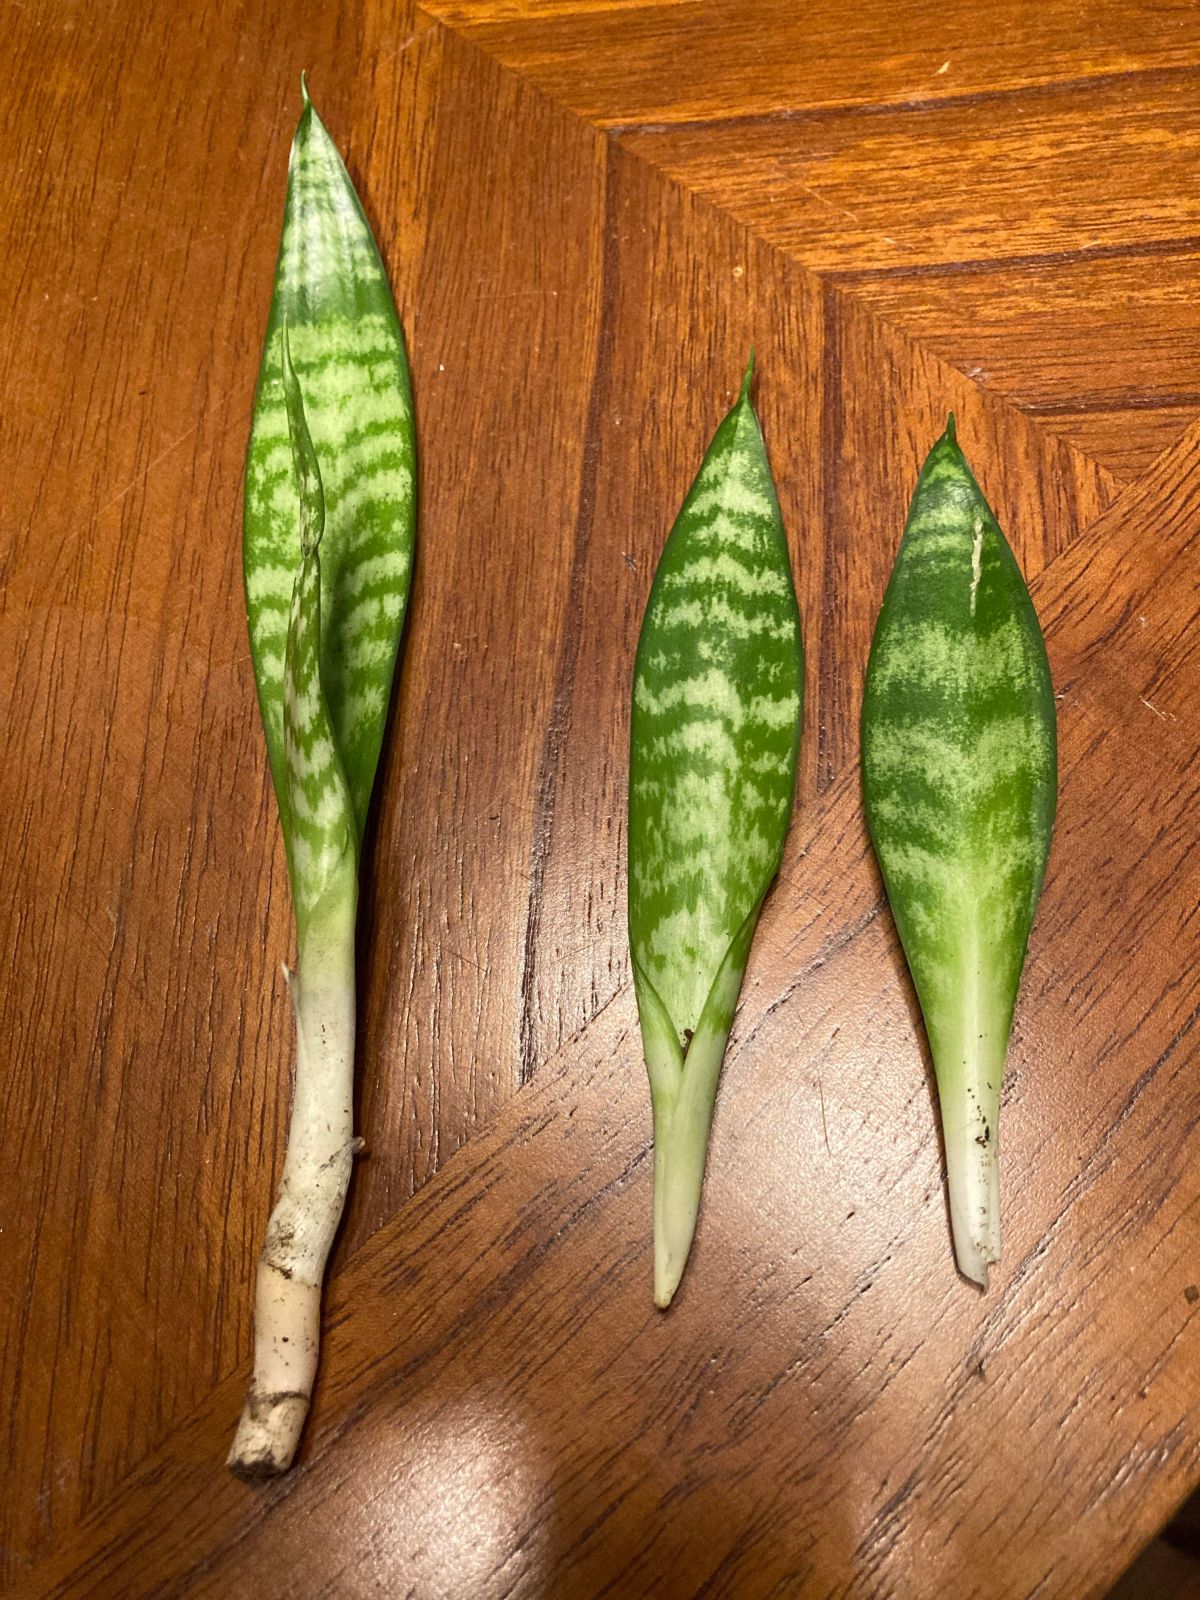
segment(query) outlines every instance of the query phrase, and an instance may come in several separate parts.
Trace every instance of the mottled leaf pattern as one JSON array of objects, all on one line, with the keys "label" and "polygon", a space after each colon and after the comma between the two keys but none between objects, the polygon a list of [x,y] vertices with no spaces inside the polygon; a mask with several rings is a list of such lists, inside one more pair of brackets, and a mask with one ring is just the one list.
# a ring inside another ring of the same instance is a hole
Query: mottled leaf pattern
[{"label": "mottled leaf pattern", "polygon": [[997,1126],[1001,1078],[1021,971],[1047,859],[1056,801],[1056,747],[1053,691],[1040,627],[1017,563],[957,444],[952,420],[923,467],[873,640],[862,719],[864,791],[869,827],[924,1017],[938,1078],[950,1175],[952,1214],[960,1266],[985,1283],[987,1263],[999,1257]]},{"label": "mottled leaf pattern", "polygon": [[356,1027],[355,930],[359,849],[385,725],[410,577],[414,522],[415,456],[408,372],[401,331],[377,249],[347,174],[305,91],[303,110],[292,146],[284,224],[247,456],[244,515],[244,569],[256,682],[286,849],[298,937],[299,971],[288,976],[297,1033],[296,1075],[286,1161],[256,1276],[254,1371],[228,1459],[233,1471],[255,1480],[287,1470],[297,1448],[317,1370],[321,1284],[350,1181],[353,1153],[353,1078]]},{"label": "mottled leaf pattern", "polygon": [[306,96],[291,155],[284,225],[247,458],[244,525],[245,578],[253,655],[272,773],[286,835],[290,834],[283,725],[284,660],[293,585],[300,559],[295,480],[287,410],[280,380],[282,331],[285,323],[324,489],[325,525],[320,564],[323,629],[319,661],[334,739],[350,790],[357,832],[361,834],[380,750],[410,578],[415,506],[415,451],[410,386],[402,333],[374,239],[338,152]]},{"label": "mottled leaf pattern", "polygon": [[[629,826],[629,933],[659,1144],[656,1202],[679,1181],[680,1207],[692,1213],[678,1228],[673,1264],[681,1271],[690,1240],[717,1077],[760,904],[778,868],[791,811],[799,740],[803,669],[799,620],[781,517],[758,423],[749,399],[749,372],[739,398],[718,429],[662,554],[641,632],[633,689]],[[662,1169],[677,1162],[687,1144],[686,1177]]]},{"label": "mottled leaf pattern", "polygon": [[293,587],[285,652],[283,718],[290,871],[300,942],[303,948],[309,920],[329,898],[340,902],[353,893],[357,864],[357,840],[352,801],[337,748],[320,674],[321,610],[321,543],[324,525],[324,503],[320,469],[307,426],[301,390],[291,360],[286,324],[282,342],[282,381],[300,498],[300,560]]}]

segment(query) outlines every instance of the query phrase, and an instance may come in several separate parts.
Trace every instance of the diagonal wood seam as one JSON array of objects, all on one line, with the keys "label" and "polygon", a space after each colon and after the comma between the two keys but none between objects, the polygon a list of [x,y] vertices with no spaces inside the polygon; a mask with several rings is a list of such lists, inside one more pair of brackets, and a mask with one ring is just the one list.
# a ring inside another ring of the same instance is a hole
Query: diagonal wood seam
[{"label": "diagonal wood seam", "polygon": [[[329,1415],[318,1420],[307,1458],[293,1479],[264,1490],[233,1507],[225,1491],[215,1519],[231,1536],[187,1571],[192,1579],[218,1567],[266,1522],[277,1505],[360,1424],[364,1413],[380,1396],[391,1395],[417,1370],[430,1363],[429,1337],[417,1334],[418,1351],[402,1352],[386,1367],[389,1348],[384,1342],[369,1384],[352,1372],[341,1386],[342,1400],[331,1400]],[[232,1380],[216,1386],[205,1402],[177,1424],[172,1436],[135,1469],[105,1506],[111,1508],[126,1572],[143,1546],[130,1544],[131,1529],[154,1550],[166,1536],[146,1504],[160,1484],[168,1504],[174,1492],[195,1491],[204,1458],[240,1391]],[[648,1143],[632,1131],[623,1142],[622,1166],[616,1177],[580,1202],[577,1190],[559,1197],[560,1226],[547,1236],[531,1238],[502,1264],[500,1271],[470,1306],[471,1316],[455,1325],[455,1346],[539,1265],[547,1250],[607,1202],[645,1158]],[[360,1305],[370,1320],[381,1317],[392,1283],[405,1277],[404,1231],[395,1219],[377,1232],[356,1258],[337,1291],[330,1324],[343,1330]],[[590,1023],[549,1059],[560,1061],[560,1071],[540,1075],[532,1096],[515,1096],[483,1136],[486,1148],[474,1171],[503,1157],[503,1150],[544,1133],[547,1109],[554,1122],[555,1096],[546,1094],[582,1055],[571,1047],[593,1031]],[[104,1507],[74,1529],[70,1544],[36,1568],[33,1576],[59,1574],[72,1588],[21,1589],[29,1593],[91,1593],[87,1579],[105,1573]],[[433,1237],[445,1223],[438,1210],[463,1217],[474,1205],[471,1165],[464,1176],[442,1172],[424,1189],[421,1206],[427,1217],[414,1231]],[[602,1074],[633,1033],[631,1020],[599,1030],[605,1039],[600,1054],[590,1051],[589,1075]],[[817,807],[808,822],[817,834],[828,807]],[[1155,487],[1160,495],[1173,489],[1169,473]],[[1129,510],[1124,502],[1112,514],[1119,524]],[[76,1546],[83,1564],[70,1565]],[[388,1257],[399,1241],[398,1263]],[[84,1538],[84,1529],[95,1529],[95,1540]],[[850,779],[838,786],[843,798]],[[415,1336],[410,1325],[402,1337]],[[1180,1042],[1176,1039],[1161,1060]]]},{"label": "diagonal wood seam", "polygon": [[[1114,496],[1139,479],[1123,480],[1066,435],[1056,432],[1046,414],[1029,411],[996,389],[980,387],[968,371],[917,338],[903,325],[852,293],[857,282],[953,270],[953,264],[938,263],[916,268],[901,268],[896,274],[876,268],[820,271],[712,199],[691,189],[651,158],[627,143],[631,138],[698,124],[621,123],[601,124],[548,92],[533,78],[503,61],[461,24],[441,18],[425,4],[417,6],[418,14],[483,56],[499,71],[521,83],[529,93],[588,126],[609,145],[616,144],[622,152],[696,207],[726,219],[772,254],[778,254],[821,292],[840,303],[849,300],[871,328],[882,329],[975,385],[1003,413],[1042,420],[1064,450],[1099,473],[1106,489]],[[1066,263],[1115,255],[1116,251],[1101,246],[1057,253],[1054,259]],[[775,122],[796,119],[801,113],[788,111],[765,118],[710,119],[697,125],[725,126],[729,122]],[[861,109],[861,114],[927,110],[927,104],[882,103]],[[1063,87],[1074,90],[1089,82],[1104,82],[1112,73],[1073,81]],[[1194,67],[1149,70],[1154,73],[1169,71],[1194,77]],[[966,264],[979,270],[1007,264],[1002,258],[994,262]],[[1168,241],[1172,250],[1199,242],[1194,240]],[[1005,95],[1024,94],[1026,89],[999,91]],[[1163,456],[1178,444],[1178,438],[1159,453]],[[1137,252],[1121,248],[1119,259]],[[1039,92],[1052,86],[1036,85]]]},{"label": "diagonal wood seam", "polygon": [[[590,1025],[623,991],[618,990],[589,1021],[540,1065],[533,1060],[533,976],[538,920],[538,905],[554,822],[556,754],[569,733],[570,672],[560,670],[556,683],[539,772],[529,908],[526,925],[520,1028],[522,1086],[536,1073],[541,1076],[580,1039]],[[785,260],[825,296],[852,302],[871,325],[887,329],[913,348],[922,348],[905,329],[896,326],[838,282],[812,269],[735,217],[728,218],[736,228]],[[586,124],[589,120],[561,104],[525,75],[497,59],[478,42],[420,6],[416,15],[480,54],[493,70],[518,81],[524,91]],[[597,128],[591,125],[607,151],[616,144],[627,158],[650,171],[656,180],[701,210],[725,218],[728,213],[706,197],[697,195],[646,157],[628,147],[621,130]],[[576,520],[572,583],[581,570],[589,541],[594,486],[595,470],[589,475],[586,462]],[[611,341],[611,307],[606,300],[602,308],[588,411],[595,411],[603,381],[604,355]],[[603,266],[606,276],[611,272],[611,219],[607,216],[608,160],[601,165],[605,180]],[[1119,496],[1122,488],[1110,472],[1064,440],[1061,447],[1097,468],[1111,494]],[[106,1505],[161,1442],[160,1438],[102,1502]],[[1003,397],[987,390],[989,402],[1005,411],[1023,413]],[[361,1247],[340,1263],[335,1277],[342,1278],[361,1254]],[[940,355],[932,354],[933,361],[958,371]],[[835,781],[826,792],[830,799],[842,789]],[[363,1242],[369,1245],[383,1228]],[[454,1155],[438,1171],[456,1160]]]},{"label": "diagonal wood seam", "polygon": [[[240,1373],[227,1373],[217,1380],[204,1399],[182,1416],[130,1467],[107,1496],[72,1528],[58,1550],[45,1556],[19,1580],[17,1592],[51,1593],[38,1575],[62,1574],[74,1548],[97,1557],[104,1548],[103,1530],[110,1521],[119,1522],[122,1503],[139,1483],[146,1488],[158,1479],[173,1438],[215,1424],[214,1409],[228,1408],[230,1421],[241,1393]],[[337,1274],[333,1320],[339,1327],[355,1315],[355,1306],[370,1306],[379,1263],[387,1257],[397,1236],[411,1225],[411,1212],[400,1211],[373,1233]],[[1200,426],[1198,422],[1177,445],[1163,454],[1155,468],[1124,490],[1088,531],[1117,526],[1158,497],[1174,498],[1173,457],[1185,457],[1200,444]],[[628,996],[628,985],[618,990],[587,1023],[546,1058],[538,1072],[536,1088],[550,1089],[578,1062],[581,1044],[610,1009]],[[450,1157],[408,1205],[416,1209],[437,1205],[473,1172],[465,1151],[477,1147],[473,1139]],[[846,930],[841,929],[820,944],[803,969],[809,974],[841,957],[876,919],[882,900]],[[297,1470],[302,1475],[313,1467],[355,1423],[361,1402],[349,1417],[319,1425]],[[853,774],[846,774],[805,810],[804,827],[815,836],[853,788]],[[528,1114],[528,1097],[517,1093],[481,1131],[494,1145],[509,1123],[517,1135]],[[254,1511],[238,1539],[251,1532],[289,1488],[290,1479],[260,1493]],[[554,1238],[577,1227],[606,1196],[611,1184],[572,1212]],[[787,982],[768,1008],[773,1013],[793,997],[804,975]],[[1040,1241],[1027,1261],[1020,1262],[1014,1283],[1019,1284],[1044,1247]],[[1060,557],[1038,577],[1037,589],[1047,588],[1048,574],[1064,560]],[[648,1131],[633,1164],[644,1161],[649,1145]],[[1178,552],[1168,541],[1162,552],[1164,563]],[[520,1263],[505,1272],[506,1284],[522,1269]],[[1076,561],[1084,554],[1080,540],[1072,546]],[[762,1022],[760,1018],[743,1041],[748,1044]],[[492,1306],[497,1290],[482,1298]],[[993,1320],[1003,1314],[1004,1305],[996,1306]],[[406,1366],[391,1380],[402,1381]]]},{"label": "diagonal wood seam", "polygon": [[[1062,79],[908,99],[834,102],[813,106],[789,107],[732,114],[727,117],[685,117],[675,120],[624,121],[603,124],[608,133],[694,132],[727,127],[768,127],[790,122],[813,122],[843,118],[876,118],[890,115],[964,109],[980,105],[1004,105],[1036,97],[1048,99],[1063,98],[1095,86],[1109,86],[1116,83],[1141,86],[1190,81],[1197,77],[1197,67],[1185,64],[1104,71]],[[458,31],[451,22],[443,22],[444,26]],[[574,110],[564,100],[554,102]]]},{"label": "diagonal wood seam", "polygon": [[[608,210],[612,191],[607,154],[615,145],[628,160],[650,172],[657,182],[699,210],[722,218],[773,256],[781,257],[822,299],[827,327],[843,303],[851,303],[869,328],[881,329],[909,347],[922,350],[932,362],[973,380],[939,353],[920,344],[909,332],[852,293],[854,279],[818,272],[707,197],[698,194],[626,142],[625,133],[646,131],[638,125],[599,126],[543,89],[540,84],[496,57],[472,36],[420,5],[416,13],[434,29],[441,29],[488,62],[492,69],[520,84],[525,93],[588,126],[607,153],[601,167],[604,189],[600,207],[603,219],[602,268],[605,280],[588,407],[589,418],[595,417],[602,396],[606,357],[611,346],[612,220]],[[519,1033],[519,1078],[522,1087],[540,1070],[535,1059],[536,950],[545,873],[550,854],[556,807],[557,755],[570,733],[570,695],[578,635],[568,634],[556,678],[538,772],[530,872],[530,886],[523,944]],[[594,515],[596,456],[589,431],[577,508],[570,583],[572,600],[581,585]],[[1111,502],[1127,487],[1103,464],[1091,458],[1071,440],[1055,434],[1056,446],[1095,471]],[[988,388],[986,401],[1000,412],[1029,420],[1027,412],[1004,396]],[[569,602],[568,619],[575,613]]]},{"label": "diagonal wood seam", "polygon": [[537,952],[546,870],[552,850],[560,754],[571,728],[571,698],[581,639],[580,612],[587,561],[593,535],[600,451],[598,421],[606,398],[615,331],[613,308],[617,270],[617,245],[612,215],[613,187],[606,143],[600,167],[602,191],[597,209],[602,231],[600,265],[600,304],[586,415],[586,424],[563,635],[538,767],[526,918],[523,941],[519,1028],[519,1086],[524,1087],[536,1072],[536,1004]]},{"label": "diagonal wood seam", "polygon": [[[604,128],[551,95],[530,77],[500,60],[469,34],[424,6],[418,6],[416,15],[486,60],[492,69],[520,84],[525,93],[587,126],[604,147],[602,212],[604,229],[602,267],[605,277],[588,409],[589,418],[595,416],[603,390],[605,358],[611,342],[610,278],[613,244],[609,204],[612,192],[608,154],[616,146],[626,159],[650,172],[658,183],[704,213],[721,218],[773,256],[781,257],[821,298],[827,328],[846,304],[851,304],[869,328],[882,330],[908,347],[922,351],[933,362],[973,382],[966,373],[852,292],[854,280],[815,270],[704,195],[697,194],[627,142],[624,133],[646,131],[626,125]],[[556,678],[538,772],[529,891],[523,946],[519,1032],[519,1079],[522,1087],[540,1070],[535,1060],[536,949],[546,867],[549,860],[557,800],[557,754],[570,734],[570,697],[577,636],[568,634]],[[586,450],[576,517],[571,574],[571,597],[581,582],[592,531],[595,491],[595,453],[588,443]],[[1093,459],[1068,438],[1055,433],[1056,447],[1094,471],[1111,503],[1127,488],[1104,464]],[[1030,421],[1027,412],[1000,393],[986,389],[987,402],[999,412]],[[833,774],[826,774],[823,788],[833,781]]]},{"label": "diagonal wood seam", "polygon": [[[39,1581],[41,1574],[59,1573],[76,1545],[99,1557],[104,1548],[103,1528],[120,1519],[117,1509],[138,1481],[145,1486],[157,1481],[160,1463],[178,1436],[212,1421],[215,1408],[234,1416],[244,1381],[239,1369],[221,1375],[203,1399],[182,1416],[137,1459],[110,1492],[69,1531],[57,1550],[48,1553],[16,1582],[15,1593],[43,1594],[59,1590]],[[471,1305],[470,1315],[455,1326],[461,1336],[492,1311],[514,1282],[524,1278],[549,1247],[588,1216],[644,1162],[651,1148],[648,1114],[643,1134],[631,1134],[632,1155],[617,1180],[587,1194],[547,1239],[523,1251]],[[393,1252],[395,1231],[411,1228],[411,1216],[396,1214],[364,1241],[335,1279],[326,1316],[330,1333],[354,1316],[355,1306],[370,1306],[379,1299],[380,1264]],[[253,1498],[253,1510],[240,1538],[251,1531],[271,1509],[356,1424],[359,1406],[349,1416],[323,1426],[319,1419],[294,1473],[282,1480],[245,1493]],[[631,985],[624,983],[586,1023],[544,1060],[532,1090],[548,1097],[579,1063],[582,1043],[613,1008],[629,998]],[[480,1132],[493,1148],[524,1141],[542,1131],[544,1113],[523,1094],[516,1094]],[[839,929],[817,944],[773,1010],[790,998],[804,978],[826,970],[874,920],[873,913],[857,921],[849,932]],[[479,1144],[472,1139],[450,1158],[419,1192],[423,1207],[452,1204],[454,1195],[475,1168],[462,1157],[469,1145],[478,1152]],[[822,835],[827,817],[842,806],[853,781],[847,776],[805,812],[808,843]],[[629,1018],[612,1047],[588,1066],[590,1074],[600,1072],[637,1026]],[[389,1390],[428,1358],[413,1357],[383,1381]],[[360,1281],[368,1287],[365,1297],[356,1286]],[[741,1041],[749,1045],[754,1029]],[[322,1404],[319,1384],[316,1408]]]},{"label": "diagonal wood seam", "polygon": [[[697,208],[725,219],[772,254],[780,256],[824,295],[850,301],[870,325],[887,331],[914,349],[921,349],[937,364],[964,375],[950,361],[920,345],[909,332],[854,296],[851,286],[811,268],[706,197],[699,195],[626,143],[622,130],[601,128],[548,94],[540,85],[498,59],[479,42],[426,9],[418,6],[415,14],[433,29],[443,30],[482,56],[492,69],[516,80],[527,91],[563,114],[569,114],[591,127],[608,150],[617,145],[625,157],[650,171],[655,179]],[[539,887],[545,872],[537,873],[537,849],[548,855],[554,808],[554,754],[569,731],[568,676],[559,674],[543,756],[543,770],[539,770],[538,811],[534,828],[535,854],[533,888]],[[76,1524],[74,1532],[101,1524],[132,1481],[163,1448],[167,1438],[193,1425],[242,1366],[220,1375],[204,1399],[169,1426],[132,1464],[99,1504]],[[1104,466],[1060,436],[1059,446],[1100,474],[1113,499],[1103,513],[1042,569],[1041,578],[1101,523],[1106,523],[1179,448],[1180,440],[1167,447],[1146,474],[1124,485]],[[523,979],[521,1028],[523,1085],[535,1074],[544,1082],[556,1062],[561,1063],[553,1077],[566,1069],[566,1060],[601,1015],[627,991],[624,984],[583,1025],[540,1064],[525,1060],[525,1040],[532,1050],[532,1027],[524,1006],[532,1001],[532,988]],[[338,1266],[334,1281],[351,1281],[377,1254],[405,1208],[401,1207]],[[610,306],[602,307],[589,410],[603,381],[603,357],[608,345],[607,328],[611,326]],[[839,934],[819,959],[829,962],[845,952],[878,912],[878,906],[867,920],[856,926],[851,939]],[[835,779],[819,797],[815,809],[820,817],[841,800],[845,785]],[[463,1165],[465,1151],[473,1141],[469,1139],[440,1166],[429,1182],[433,1183],[450,1168]],[[536,941],[536,915],[531,902],[526,934],[526,977]],[[586,468],[576,520],[576,561],[588,511],[583,503],[587,482]],[[1025,412],[1002,395],[987,390],[988,401],[1002,411],[1025,418]],[[476,1132],[500,1123],[516,1100],[516,1095]],[[604,263],[608,269],[611,228],[605,218]],[[803,977],[797,977],[788,990],[789,997]],[[31,1570],[34,1575],[47,1563],[41,1561]],[[428,1183],[407,1202],[413,1204]],[[604,164],[607,197],[607,159]]]},{"label": "diagonal wood seam", "polygon": [[[528,76],[503,62],[467,33],[419,5],[418,14],[485,59],[494,70],[522,85],[522,91],[587,125],[606,151],[602,166],[603,269],[602,304],[587,412],[594,419],[605,383],[605,355],[611,344],[611,274],[613,267],[610,154],[616,146],[629,161],[646,169],[665,190],[684,197],[697,211],[721,218],[772,255],[783,259],[821,298],[826,326],[849,303],[871,328],[879,328],[909,348],[921,350],[935,363],[966,378],[967,374],[853,293],[853,281],[816,271],[706,196],[699,195],[625,141],[624,134],[644,130],[627,125],[603,128],[553,96]],[[522,1007],[520,1013],[520,1082],[524,1086],[541,1068],[533,1057],[536,1046],[536,951],[547,862],[551,853],[557,800],[557,755],[571,732],[571,690],[578,639],[569,633],[558,667],[538,773],[522,968]],[[578,592],[589,546],[595,507],[595,450],[587,439],[571,561],[571,598]],[[1094,469],[1112,504],[1129,486],[1054,429],[1047,429],[1068,455]],[[987,402],[999,412],[1030,421],[1027,412],[1000,393],[986,389]],[[834,782],[834,774],[827,774],[825,788]]]}]

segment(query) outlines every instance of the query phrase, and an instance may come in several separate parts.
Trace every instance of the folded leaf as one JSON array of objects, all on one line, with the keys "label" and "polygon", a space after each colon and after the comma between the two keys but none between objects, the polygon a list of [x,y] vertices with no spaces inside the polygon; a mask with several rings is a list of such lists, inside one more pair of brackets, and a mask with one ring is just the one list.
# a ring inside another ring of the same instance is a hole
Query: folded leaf
[{"label": "folded leaf", "polygon": [[1049,849],[1057,785],[1055,710],[1049,668],[1037,617],[1016,561],[956,442],[953,418],[923,467],[871,646],[862,719],[863,782],[869,828],[923,1014],[937,1076],[947,1155],[952,1223],[959,1267],[986,1287],[988,1264],[999,1259],[998,1128],[1001,1082],[1017,992]]},{"label": "folded leaf", "polygon": [[284,1172],[257,1269],[254,1371],[228,1460],[233,1471],[253,1479],[286,1471],[297,1448],[317,1370],[322,1279],[349,1185],[354,1152],[355,948],[359,849],[384,728],[407,597],[413,545],[415,456],[409,379],[401,331],[378,252],[346,171],[306,93],[292,149],[284,224],[247,455],[243,544],[247,604],[258,695],[286,847],[298,937],[299,971],[287,974],[298,1034],[295,1087]]},{"label": "folded leaf", "polygon": [[319,580],[324,628],[319,661],[333,733],[352,799],[357,833],[362,832],[380,750],[410,580],[415,510],[415,444],[408,368],[400,325],[375,242],[341,158],[306,95],[291,154],[284,223],[247,457],[244,515],[244,565],[252,651],[275,791],[290,849],[283,711],[284,659],[292,590],[301,555],[287,409],[280,379],[284,324],[323,481],[325,513]]},{"label": "folded leaf", "polygon": [[290,867],[300,948],[304,949],[310,920],[324,905],[354,894],[357,865],[357,837],[352,802],[334,736],[320,674],[321,611],[319,550],[324,526],[324,505],[320,469],[307,426],[301,390],[291,362],[286,325],[282,348],[282,379],[300,497],[300,558],[293,589],[285,651],[283,718]]},{"label": "folded leaf", "polygon": [[718,429],[661,556],[642,628],[635,669],[632,712],[629,825],[629,928],[633,969],[654,1110],[656,1149],[656,1301],[667,1305],[683,1272],[694,1229],[717,1081],[760,905],[781,859],[794,793],[803,687],[803,651],[786,541],[760,429],[749,398],[750,371],[738,400]]}]

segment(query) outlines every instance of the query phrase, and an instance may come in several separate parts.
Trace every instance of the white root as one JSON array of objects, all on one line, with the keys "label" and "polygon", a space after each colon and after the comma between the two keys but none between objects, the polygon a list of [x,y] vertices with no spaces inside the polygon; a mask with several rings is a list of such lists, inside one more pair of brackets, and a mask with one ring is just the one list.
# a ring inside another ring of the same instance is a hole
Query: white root
[{"label": "white root", "polygon": [[241,1477],[258,1480],[282,1473],[291,1465],[308,1411],[319,1355],[321,1290],[327,1258],[342,1215],[355,1151],[362,1143],[353,1136],[353,1070],[355,1037],[354,906],[352,902],[310,929],[301,952],[301,971],[287,976],[296,1018],[297,1068],[287,1153],[280,1188],[257,1269],[253,1376],[228,1459],[228,1466]]},{"label": "white root", "polygon": [[990,1269],[1001,1257],[998,1126],[1000,1106],[998,1088],[993,1089],[982,1073],[950,1084],[938,1084],[946,1152],[950,1215],[957,1264],[962,1274],[986,1290]]}]

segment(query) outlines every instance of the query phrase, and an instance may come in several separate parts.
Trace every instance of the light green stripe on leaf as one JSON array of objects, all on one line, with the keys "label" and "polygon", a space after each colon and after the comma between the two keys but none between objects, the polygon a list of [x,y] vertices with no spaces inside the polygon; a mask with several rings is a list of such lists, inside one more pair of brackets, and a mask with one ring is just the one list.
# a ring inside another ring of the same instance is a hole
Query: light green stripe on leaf
[{"label": "light green stripe on leaf", "polygon": [[1039,623],[1016,561],[958,446],[952,420],[923,467],[874,636],[866,682],[862,722],[863,781],[868,824],[924,1017],[937,1074],[949,1170],[951,1209],[959,1265],[968,1276],[986,1285],[988,1265],[999,1257],[998,1128],[1001,1082],[1016,996],[1050,843],[1056,800],[1055,706]]},{"label": "light green stripe on leaf", "polygon": [[244,514],[244,564],[252,650],[271,767],[285,833],[290,833],[283,726],[284,661],[293,583],[301,558],[293,453],[280,373],[284,324],[323,485],[325,513],[320,565],[321,612],[320,670],[333,734],[351,796],[356,833],[361,837],[380,750],[410,581],[415,516],[416,460],[410,383],[403,337],[375,241],[340,156],[307,96],[291,151],[284,222],[247,457]]},{"label": "light green stripe on leaf", "polygon": [[298,936],[299,971],[287,975],[297,1026],[296,1076],[286,1160],[257,1272],[254,1372],[228,1460],[234,1471],[253,1480],[285,1471],[294,1458],[317,1370],[321,1283],[347,1194],[354,1150],[355,954],[358,854],[384,728],[408,590],[413,542],[416,466],[408,373],[401,332],[374,240],[342,163],[306,94],[292,149],[283,232],[255,402],[246,466],[243,551],[248,617],[257,688],[286,848]]},{"label": "light green stripe on leaf", "polygon": [[286,324],[282,344],[282,376],[300,504],[300,560],[293,587],[284,662],[283,726],[288,826],[288,852],[300,945],[304,947],[308,924],[325,903],[340,902],[353,893],[357,864],[357,837],[352,803],[322,685],[320,666],[321,624],[321,545],[326,517],[320,469],[306,421],[302,392],[290,358]]},{"label": "light green stripe on leaf", "polygon": [[633,683],[629,817],[629,929],[636,990],[655,1115],[656,1159],[656,1299],[666,1305],[683,1271],[694,1227],[717,1080],[761,902],[779,866],[793,799],[802,707],[803,659],[799,620],[780,512],[758,422],[749,401],[749,371],[739,399],[719,427],[660,558],[642,628]]}]

